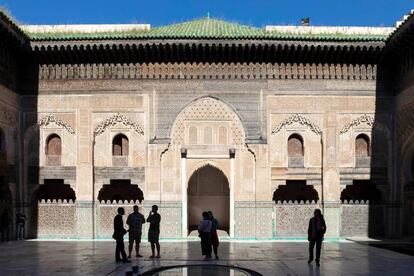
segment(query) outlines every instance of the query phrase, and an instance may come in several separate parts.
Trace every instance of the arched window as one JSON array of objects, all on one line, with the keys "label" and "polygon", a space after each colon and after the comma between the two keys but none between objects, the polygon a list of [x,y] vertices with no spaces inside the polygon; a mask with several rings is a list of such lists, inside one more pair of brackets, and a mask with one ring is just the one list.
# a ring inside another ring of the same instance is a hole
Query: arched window
[{"label": "arched window", "polygon": [[357,136],[355,142],[355,153],[356,157],[366,157],[370,156],[370,141],[368,136],[364,134],[361,134]]},{"label": "arched window", "polygon": [[303,141],[302,137],[298,134],[293,134],[289,136],[288,141],[288,146],[287,144],[288,150],[288,167],[304,167],[304,152]]},{"label": "arched window", "polygon": [[213,141],[212,140],[213,136],[212,129],[210,126],[206,126],[204,129],[204,144],[212,144]]},{"label": "arched window", "polygon": [[288,156],[291,157],[298,156],[302,156],[304,155],[303,140],[301,136],[297,134],[292,134],[288,139]]},{"label": "arched window", "polygon": [[62,152],[62,148],[61,139],[57,134],[53,134],[49,135],[46,141],[46,155],[51,156],[61,156]]},{"label": "arched window", "polygon": [[197,144],[197,128],[195,126],[191,126],[189,129],[189,144]]},{"label": "arched window", "polygon": [[124,135],[122,134],[118,134],[113,138],[112,145],[112,152],[114,156],[128,156],[129,152],[129,142],[128,138]]},{"label": "arched window", "polygon": [[227,128],[224,126],[220,126],[219,131],[219,144],[223,145],[227,145],[228,143],[228,135]]}]

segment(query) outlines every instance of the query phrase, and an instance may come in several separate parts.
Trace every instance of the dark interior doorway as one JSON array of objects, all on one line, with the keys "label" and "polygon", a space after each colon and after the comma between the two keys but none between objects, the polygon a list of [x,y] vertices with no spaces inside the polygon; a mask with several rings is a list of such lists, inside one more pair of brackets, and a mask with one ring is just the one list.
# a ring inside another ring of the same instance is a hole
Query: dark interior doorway
[{"label": "dark interior doorway", "polygon": [[189,180],[188,187],[188,229],[190,234],[192,230],[197,230],[197,227],[202,218],[202,212],[210,210],[219,222],[219,228],[217,229],[223,230],[229,233],[230,217],[230,194],[229,183],[227,178],[222,171],[210,165],[206,165],[193,173]]}]

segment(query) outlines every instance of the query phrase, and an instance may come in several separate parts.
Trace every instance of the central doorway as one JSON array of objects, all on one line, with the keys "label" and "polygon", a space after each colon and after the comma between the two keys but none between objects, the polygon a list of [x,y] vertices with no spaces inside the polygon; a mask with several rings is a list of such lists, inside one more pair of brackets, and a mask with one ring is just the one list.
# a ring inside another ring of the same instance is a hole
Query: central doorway
[{"label": "central doorway", "polygon": [[219,233],[223,231],[229,234],[230,216],[230,196],[229,181],[222,171],[217,168],[210,165],[206,165],[196,170],[191,176],[189,180],[187,192],[188,197],[188,235],[194,230],[197,234],[197,227],[202,218],[202,211],[212,211],[214,216],[219,221]]}]

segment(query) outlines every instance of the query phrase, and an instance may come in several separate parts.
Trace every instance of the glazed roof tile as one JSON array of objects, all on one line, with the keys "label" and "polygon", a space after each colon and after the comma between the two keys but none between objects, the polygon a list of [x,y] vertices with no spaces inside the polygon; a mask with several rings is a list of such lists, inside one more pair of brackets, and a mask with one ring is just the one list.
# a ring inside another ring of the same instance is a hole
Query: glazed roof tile
[{"label": "glazed roof tile", "polygon": [[259,28],[221,20],[217,19],[204,18],[202,19],[194,20],[181,23],[163,26],[150,29],[110,32],[73,32],[68,31],[54,32],[27,32],[32,41],[57,41],[80,40],[130,39],[144,40],[145,39],[193,39],[210,40],[214,39],[251,40],[298,40],[321,41],[385,41],[389,34],[360,34],[346,34],[338,32],[312,33],[292,33],[276,31],[269,31],[263,28]]}]

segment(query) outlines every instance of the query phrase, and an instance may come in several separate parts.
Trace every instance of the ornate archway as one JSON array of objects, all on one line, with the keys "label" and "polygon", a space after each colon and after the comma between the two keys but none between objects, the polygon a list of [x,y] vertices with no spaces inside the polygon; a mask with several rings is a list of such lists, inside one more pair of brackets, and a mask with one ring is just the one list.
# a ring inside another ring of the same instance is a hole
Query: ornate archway
[{"label": "ornate archway", "polygon": [[206,164],[193,172],[188,182],[187,194],[188,206],[187,210],[188,218],[188,233],[197,229],[197,225],[201,219],[201,215],[203,211],[212,211],[219,222],[219,229],[229,233],[230,223],[230,191],[229,182],[225,174],[218,168],[209,164]]}]

